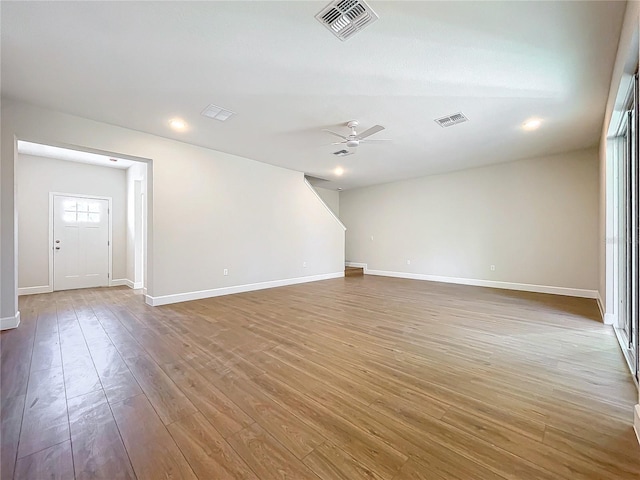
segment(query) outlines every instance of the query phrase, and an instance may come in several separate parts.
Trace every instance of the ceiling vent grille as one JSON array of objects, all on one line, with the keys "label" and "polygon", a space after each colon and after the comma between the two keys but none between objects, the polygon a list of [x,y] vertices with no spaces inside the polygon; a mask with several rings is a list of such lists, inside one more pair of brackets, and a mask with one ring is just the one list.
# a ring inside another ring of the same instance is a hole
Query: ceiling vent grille
[{"label": "ceiling vent grille", "polygon": [[334,34],[338,38],[342,41],[346,40],[368,25],[379,19],[378,15],[362,0],[336,0],[327,5],[322,11],[317,14],[315,18]]},{"label": "ceiling vent grille", "polygon": [[351,155],[354,153],[347,150],[343,149],[332,153],[337,156],[346,156]]},{"label": "ceiling vent grille", "polygon": [[221,121],[225,121],[231,117],[235,113],[213,104],[209,104],[201,113],[202,115],[207,117]]},{"label": "ceiling vent grille", "polygon": [[468,118],[461,112],[459,112],[454,114],[436,119],[434,121],[442,127],[449,127],[458,124],[463,123],[468,121]]}]

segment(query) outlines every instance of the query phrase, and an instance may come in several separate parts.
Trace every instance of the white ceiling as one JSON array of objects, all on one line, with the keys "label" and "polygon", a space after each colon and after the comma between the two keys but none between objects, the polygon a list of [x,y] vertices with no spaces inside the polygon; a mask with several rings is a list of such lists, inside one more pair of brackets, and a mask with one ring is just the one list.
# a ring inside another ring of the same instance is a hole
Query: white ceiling
[{"label": "white ceiling", "polygon": [[[2,94],[11,98],[100,121],[179,140],[332,179],[332,187],[349,188],[593,146],[598,142],[625,3],[580,1],[500,2],[370,2],[380,19],[344,43],[337,39],[313,17],[329,2],[298,1],[216,2],[1,2]],[[359,146],[356,154],[341,159],[332,155],[334,137],[322,132],[323,127],[346,132],[345,122],[357,118],[363,130],[379,123],[387,129],[375,135],[394,141]],[[237,113],[224,123],[199,115],[211,102]],[[433,119],[461,110],[471,121],[443,130]],[[167,120],[181,116],[190,126],[184,133],[170,130]],[[520,124],[532,116],[544,120],[536,132],[523,132]],[[332,171],[340,164],[346,170],[340,179]]]},{"label": "white ceiling", "polygon": [[127,169],[136,162],[130,160],[88,152],[53,146],[18,140],[18,152],[22,154],[50,158],[67,161],[96,165],[106,167],[121,169]]}]

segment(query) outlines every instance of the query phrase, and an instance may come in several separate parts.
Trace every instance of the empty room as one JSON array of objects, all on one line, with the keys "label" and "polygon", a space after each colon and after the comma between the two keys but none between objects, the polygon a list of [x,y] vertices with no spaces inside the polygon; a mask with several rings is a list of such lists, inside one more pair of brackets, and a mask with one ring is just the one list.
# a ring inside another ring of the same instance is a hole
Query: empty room
[{"label": "empty room", "polygon": [[623,480],[640,478],[639,316],[640,302],[640,96],[639,91],[640,1],[244,1],[0,1],[0,422],[0,479],[6,480],[82,479],[321,480]]}]

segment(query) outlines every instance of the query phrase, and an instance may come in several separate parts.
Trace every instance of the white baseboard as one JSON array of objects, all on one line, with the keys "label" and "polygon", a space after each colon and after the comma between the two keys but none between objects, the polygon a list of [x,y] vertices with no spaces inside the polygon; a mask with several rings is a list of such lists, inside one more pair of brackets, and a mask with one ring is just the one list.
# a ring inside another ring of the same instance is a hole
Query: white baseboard
[{"label": "white baseboard", "polygon": [[18,296],[29,295],[40,294],[53,292],[53,288],[47,284],[43,286],[25,287],[18,287]]},{"label": "white baseboard", "polygon": [[634,430],[635,430],[638,441],[640,444],[640,404],[636,404],[634,410]]},{"label": "white baseboard", "polygon": [[596,299],[598,292],[595,290],[591,290],[541,285],[517,283],[487,280],[461,278],[400,272],[365,269],[366,274],[428,281],[458,284],[476,286],[541,293]]},{"label": "white baseboard", "polygon": [[16,328],[20,325],[20,313],[19,311],[13,316],[0,318],[0,330],[4,330]]},{"label": "white baseboard", "polygon": [[[39,294],[48,293],[52,293],[53,289],[51,286],[45,285],[44,286],[26,287],[22,287],[18,288],[18,296]],[[115,279],[111,280],[109,286],[127,286],[133,289],[139,289],[143,288],[143,282],[139,282],[135,283],[127,279]]]},{"label": "white baseboard", "polygon": [[596,299],[598,308],[599,308],[600,314],[604,324],[605,321],[605,317],[606,315],[601,296],[600,297],[600,293],[598,290]]},{"label": "white baseboard", "polygon": [[110,286],[127,286],[132,289],[139,289],[143,288],[143,282],[134,282],[128,279],[115,279],[110,282]]},{"label": "white baseboard", "polygon": [[145,301],[148,305],[157,306],[175,303],[195,300],[258,290],[311,282],[336,278],[344,277],[344,271],[333,273],[271,281],[249,284],[206,290],[176,294],[153,297],[145,294]]},{"label": "white baseboard", "polygon": [[613,325],[614,323],[615,318],[613,314],[605,312],[604,303],[603,305],[602,299],[600,295],[600,292],[598,290],[596,301],[597,299],[597,303],[603,323],[606,325]]}]

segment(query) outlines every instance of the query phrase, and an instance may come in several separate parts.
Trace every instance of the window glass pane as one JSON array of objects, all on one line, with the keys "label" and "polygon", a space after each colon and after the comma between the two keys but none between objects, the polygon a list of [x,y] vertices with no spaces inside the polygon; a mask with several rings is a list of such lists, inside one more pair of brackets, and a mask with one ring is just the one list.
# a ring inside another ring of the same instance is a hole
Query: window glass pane
[{"label": "window glass pane", "polygon": [[63,218],[64,222],[75,222],[76,220],[76,215],[75,211],[73,212],[65,212]]},{"label": "window glass pane", "polygon": [[79,212],[77,213],[78,217],[78,221],[81,222],[87,222],[88,220],[88,213],[86,212]]},{"label": "window glass pane", "polygon": [[96,223],[100,221],[100,214],[98,213],[89,213],[88,216],[89,222],[91,222]]},{"label": "window glass pane", "polygon": [[89,204],[89,212],[100,212],[100,204],[94,202]]}]

